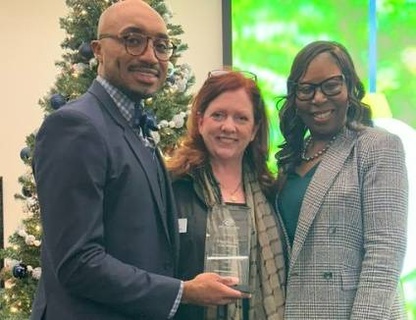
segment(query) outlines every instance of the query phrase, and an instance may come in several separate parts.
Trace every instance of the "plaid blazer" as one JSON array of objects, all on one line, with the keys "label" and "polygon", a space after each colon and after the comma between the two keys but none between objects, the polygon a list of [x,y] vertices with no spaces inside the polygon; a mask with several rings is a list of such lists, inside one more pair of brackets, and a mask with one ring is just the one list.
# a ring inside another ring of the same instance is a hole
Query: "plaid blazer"
[{"label": "plaid blazer", "polygon": [[398,283],[406,248],[406,233],[408,186],[404,151],[400,138],[381,129],[368,128],[358,132],[345,129],[323,157],[308,187],[302,204],[289,262],[285,320],[306,319],[332,320],[341,319],[372,319],[376,320],[389,319],[404,319],[403,310],[398,291]]}]

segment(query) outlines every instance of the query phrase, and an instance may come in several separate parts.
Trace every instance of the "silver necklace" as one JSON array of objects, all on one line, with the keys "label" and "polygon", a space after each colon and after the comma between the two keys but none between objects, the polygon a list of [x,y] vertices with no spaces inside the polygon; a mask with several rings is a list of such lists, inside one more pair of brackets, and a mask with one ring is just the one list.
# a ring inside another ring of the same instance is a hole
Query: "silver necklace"
[{"label": "silver necklace", "polygon": [[301,159],[304,161],[308,162],[320,157],[321,156],[325,153],[332,144],[336,138],[337,136],[338,135],[334,135],[328,143],[320,150],[316,152],[316,153],[309,157],[306,156],[307,151],[309,146],[312,141],[312,137],[310,135],[307,139],[304,146],[303,150],[301,154]]}]

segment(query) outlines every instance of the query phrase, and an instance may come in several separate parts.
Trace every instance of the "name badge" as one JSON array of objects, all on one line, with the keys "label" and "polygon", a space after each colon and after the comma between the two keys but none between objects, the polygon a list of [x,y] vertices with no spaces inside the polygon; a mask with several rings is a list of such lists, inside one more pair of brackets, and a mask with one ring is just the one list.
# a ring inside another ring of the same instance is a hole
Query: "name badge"
[{"label": "name badge", "polygon": [[178,221],[179,229],[179,233],[187,233],[187,218],[179,218]]}]

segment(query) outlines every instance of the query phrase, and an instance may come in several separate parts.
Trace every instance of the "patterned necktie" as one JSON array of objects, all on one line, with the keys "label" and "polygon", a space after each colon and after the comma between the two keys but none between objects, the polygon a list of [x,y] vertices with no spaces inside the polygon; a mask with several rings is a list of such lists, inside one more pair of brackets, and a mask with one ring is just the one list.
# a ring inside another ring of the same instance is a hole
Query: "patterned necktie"
[{"label": "patterned necktie", "polygon": [[132,124],[133,128],[138,135],[142,140],[146,146],[153,152],[156,146],[151,134],[151,131],[157,131],[158,129],[154,115],[149,112],[145,112],[143,104],[143,99],[135,103],[134,110],[134,114],[132,120]]}]

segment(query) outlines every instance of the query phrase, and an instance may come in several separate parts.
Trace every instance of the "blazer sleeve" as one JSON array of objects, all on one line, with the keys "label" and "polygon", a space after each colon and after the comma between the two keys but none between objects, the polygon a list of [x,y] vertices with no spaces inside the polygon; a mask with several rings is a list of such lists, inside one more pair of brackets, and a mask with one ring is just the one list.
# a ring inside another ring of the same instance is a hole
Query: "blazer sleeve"
[{"label": "blazer sleeve", "polygon": [[357,290],[350,319],[390,319],[391,309],[397,297],[399,279],[406,250],[406,233],[408,202],[408,185],[404,151],[401,141],[397,136],[387,133],[369,135],[362,139],[358,157],[361,181],[362,214],[363,224],[364,257]]},{"label": "blazer sleeve", "polygon": [[[86,115],[76,110],[75,109],[59,110],[47,117],[38,133],[34,157],[34,171],[41,212],[42,222],[44,226],[42,248],[46,266],[61,285],[74,296],[108,306],[123,314],[138,316],[145,315],[157,318],[167,318],[179,291],[180,281],[172,278],[151,273],[120,261],[106,252],[106,240],[104,236],[104,216],[103,212],[106,177],[109,163],[107,146],[102,134]],[[139,243],[137,245],[147,246]]]}]

